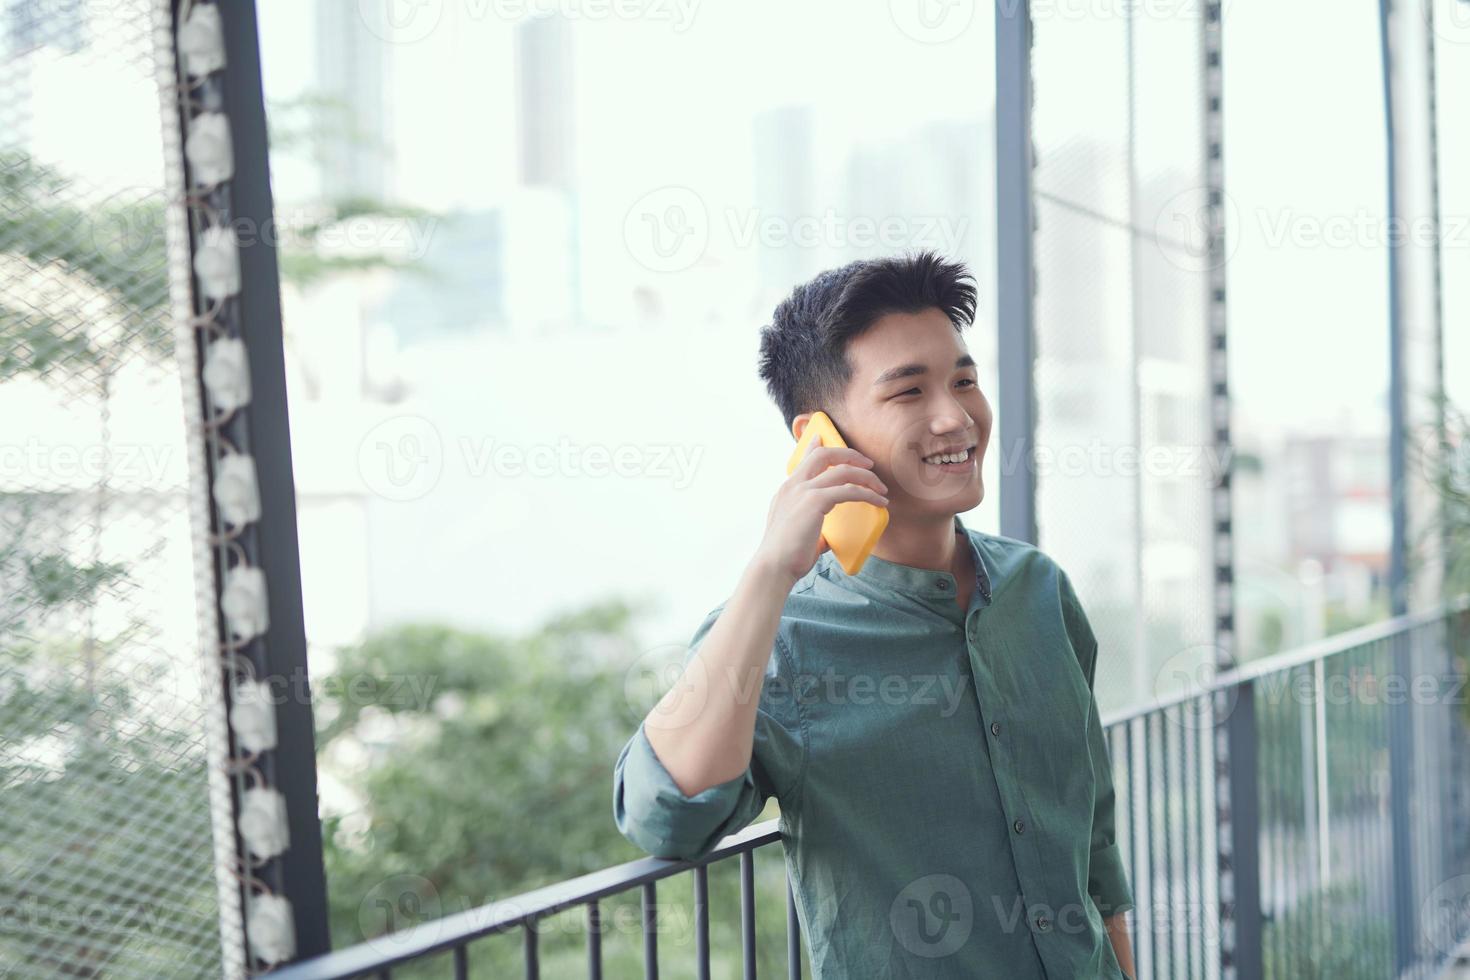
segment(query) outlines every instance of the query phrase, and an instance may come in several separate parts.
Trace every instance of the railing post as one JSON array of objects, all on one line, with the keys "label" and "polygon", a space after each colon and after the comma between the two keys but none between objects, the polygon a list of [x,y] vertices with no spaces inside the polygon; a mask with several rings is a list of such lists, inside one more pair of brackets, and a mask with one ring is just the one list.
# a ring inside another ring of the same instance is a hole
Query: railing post
[{"label": "railing post", "polygon": [[[1228,825],[1221,827],[1219,854],[1221,881],[1230,881],[1231,893],[1221,892],[1222,922],[1234,922],[1234,949],[1226,949],[1222,964],[1227,970],[1232,967],[1234,980],[1260,980],[1264,975],[1259,851],[1260,825],[1258,790],[1258,743],[1253,681],[1245,681],[1236,688],[1234,705],[1228,711],[1223,728],[1217,729],[1217,738],[1222,738],[1228,743]],[[1218,692],[1216,698],[1228,704],[1229,692]]]},{"label": "railing post", "polygon": [[[1412,699],[1395,697],[1388,704],[1389,791],[1395,950],[1395,976],[1401,976],[1414,964],[1416,957],[1417,916],[1414,883],[1414,856],[1409,796],[1414,792],[1413,769],[1414,765]],[[1411,635],[1402,630],[1390,638],[1390,678],[1408,679],[1411,675],[1409,654]]]}]

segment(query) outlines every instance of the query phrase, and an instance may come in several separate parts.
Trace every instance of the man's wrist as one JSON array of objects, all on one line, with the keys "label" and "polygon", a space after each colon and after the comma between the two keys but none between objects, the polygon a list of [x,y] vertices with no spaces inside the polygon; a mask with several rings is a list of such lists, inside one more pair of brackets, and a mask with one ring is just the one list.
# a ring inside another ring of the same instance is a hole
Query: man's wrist
[{"label": "man's wrist", "polygon": [[794,576],[778,562],[758,550],[748,562],[741,577],[745,582],[756,587],[763,592],[769,590],[784,596],[792,589],[801,576]]}]

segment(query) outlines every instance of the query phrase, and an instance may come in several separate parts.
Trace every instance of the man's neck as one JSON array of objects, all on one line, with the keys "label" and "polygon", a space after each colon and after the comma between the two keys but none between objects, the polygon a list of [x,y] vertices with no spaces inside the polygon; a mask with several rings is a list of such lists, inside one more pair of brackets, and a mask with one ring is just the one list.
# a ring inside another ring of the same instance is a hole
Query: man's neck
[{"label": "man's neck", "polygon": [[887,561],[914,567],[955,573],[958,536],[953,516],[937,518],[928,517],[914,521],[896,521],[891,518],[872,554]]}]

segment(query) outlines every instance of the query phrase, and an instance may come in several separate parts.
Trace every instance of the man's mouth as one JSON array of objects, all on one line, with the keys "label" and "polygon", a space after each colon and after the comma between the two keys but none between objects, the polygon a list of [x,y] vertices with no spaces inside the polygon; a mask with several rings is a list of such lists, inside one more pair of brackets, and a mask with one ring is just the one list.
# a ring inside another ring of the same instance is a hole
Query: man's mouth
[{"label": "man's mouth", "polygon": [[972,466],[975,446],[971,446],[937,453],[922,458],[922,462],[936,467],[944,471],[962,471]]}]

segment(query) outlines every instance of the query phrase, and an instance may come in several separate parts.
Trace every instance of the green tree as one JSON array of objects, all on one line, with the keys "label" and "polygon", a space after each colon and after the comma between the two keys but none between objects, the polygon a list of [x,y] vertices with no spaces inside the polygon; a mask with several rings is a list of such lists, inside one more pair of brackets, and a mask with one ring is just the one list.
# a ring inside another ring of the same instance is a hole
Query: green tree
[{"label": "green tree", "polygon": [[[34,489],[12,484],[0,497],[0,788],[5,802],[0,812],[0,966],[28,976],[195,975],[218,968],[217,915],[211,853],[185,854],[159,837],[164,826],[186,841],[210,841],[209,816],[197,752],[198,735],[157,716],[149,684],[169,675],[134,599],[144,588],[121,562],[102,560],[101,536],[116,507],[105,471],[93,487]],[[79,414],[99,420],[102,449],[111,441],[108,406],[117,372],[134,357],[162,362],[173,354],[162,241],[135,232],[162,224],[158,201],[121,199],[84,209],[71,179],[17,151],[0,152],[0,382],[37,378],[71,397]],[[173,877],[141,876],[129,870],[154,861],[167,861]]]},{"label": "green tree", "polygon": [[[508,637],[424,624],[394,627],[342,652],[335,670],[317,679],[318,752],[323,773],[355,801],[348,811],[325,816],[324,832],[334,947],[371,940],[390,950],[389,927],[407,928],[645,855],[616,832],[611,809],[612,772],[616,757],[649,706],[631,703],[624,682],[639,652],[632,607],[613,601],[553,619],[524,637]],[[785,964],[785,877],[780,849],[772,845],[757,854],[757,910],[762,974],[779,975]],[[692,875],[682,874],[659,884],[661,976],[694,976]],[[738,863],[728,859],[711,867],[711,932],[715,977],[739,976]],[[608,976],[641,976],[640,896],[636,891],[602,903]],[[580,975],[585,968],[585,915],[578,910],[556,916],[542,927],[541,954],[546,976]],[[471,947],[473,969],[491,977],[518,974],[522,939],[517,935],[484,939]],[[444,963],[393,972],[408,977],[442,975]],[[762,820],[776,815],[774,801]]]},{"label": "green tree", "polygon": [[[132,616],[115,631],[92,627],[90,613],[108,597],[124,607],[138,586],[120,563],[75,561],[61,552],[33,550],[27,543],[39,539],[36,501],[0,499],[0,704],[0,783],[5,804],[0,810],[0,967],[6,975],[96,977],[201,975],[218,969],[216,893],[209,850],[209,814],[197,752],[198,735],[156,717],[156,703],[138,685],[167,676],[169,665],[147,651],[148,623]],[[125,870],[153,861],[168,861],[171,876],[133,876]],[[206,843],[202,852],[183,856],[175,843],[158,840],[164,825],[178,841]]]}]

